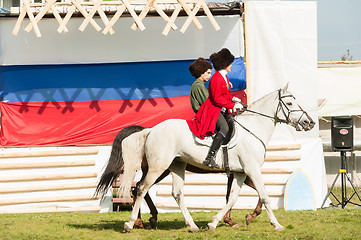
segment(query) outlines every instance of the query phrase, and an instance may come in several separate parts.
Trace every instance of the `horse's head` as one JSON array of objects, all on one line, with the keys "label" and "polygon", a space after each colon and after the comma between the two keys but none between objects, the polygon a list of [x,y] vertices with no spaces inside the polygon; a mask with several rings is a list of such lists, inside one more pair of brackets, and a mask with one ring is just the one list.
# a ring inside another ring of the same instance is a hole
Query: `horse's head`
[{"label": "horse's head", "polygon": [[286,123],[294,127],[298,131],[304,130],[307,131],[311,130],[314,127],[315,123],[309,115],[300,107],[295,98],[288,90],[288,83],[284,88],[279,90],[279,103],[277,109],[275,118],[280,122]]}]

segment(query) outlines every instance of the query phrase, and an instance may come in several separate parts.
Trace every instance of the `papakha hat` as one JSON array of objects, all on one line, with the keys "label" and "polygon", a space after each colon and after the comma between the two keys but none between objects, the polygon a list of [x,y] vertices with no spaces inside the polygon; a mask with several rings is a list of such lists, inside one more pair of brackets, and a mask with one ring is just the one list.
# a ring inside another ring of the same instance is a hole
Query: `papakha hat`
[{"label": "papakha hat", "polygon": [[234,56],[227,48],[224,48],[219,51],[220,52],[213,53],[210,57],[210,61],[212,62],[213,66],[216,71],[219,71],[228,67],[233,62],[235,57]]},{"label": "papakha hat", "polygon": [[189,70],[193,77],[198,78],[209,69],[212,69],[212,66],[210,62],[205,59],[201,57],[200,57],[194,61],[194,62],[189,65]]}]

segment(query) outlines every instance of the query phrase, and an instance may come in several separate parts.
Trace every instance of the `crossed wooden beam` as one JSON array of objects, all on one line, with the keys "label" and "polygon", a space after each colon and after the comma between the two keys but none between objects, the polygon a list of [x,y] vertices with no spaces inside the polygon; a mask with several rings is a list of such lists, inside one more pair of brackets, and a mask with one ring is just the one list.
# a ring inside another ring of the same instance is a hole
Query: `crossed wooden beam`
[{"label": "crossed wooden beam", "polygon": [[[93,18],[97,12],[104,25],[103,34],[113,34],[116,32],[113,28],[114,24],[118,21],[122,14],[127,11],[135,21],[130,29],[136,30],[138,28],[142,31],[146,28],[142,22],[150,11],[156,11],[162,19],[167,23],[162,33],[166,37],[171,29],[175,30],[178,29],[174,22],[182,9],[185,11],[188,16],[180,30],[184,34],[192,21],[199,31],[202,27],[196,16],[199,10],[202,8],[216,31],[220,28],[204,0],[123,0],[115,1],[93,0],[90,2],[84,2],[81,0],[70,0],[66,3],[59,3],[54,0],[47,0],[42,5],[38,13],[34,12],[34,7],[39,6],[38,2],[36,5],[29,0],[23,0],[23,5],[12,34],[16,36],[26,15],[28,16],[30,23],[25,27],[25,31],[30,32],[33,28],[37,37],[41,37],[41,33],[39,28],[38,23],[47,13],[52,13],[59,25],[57,31],[61,33],[69,32],[66,26],[72,16],[77,11],[85,18],[79,28],[80,31],[84,31],[89,24],[98,32],[102,29]],[[116,11],[112,18],[109,20],[103,9],[107,6],[116,6]],[[173,11],[170,17],[164,12],[164,4],[173,5]],[[62,18],[58,6],[67,5],[67,14]],[[141,5],[143,8],[139,15],[136,14],[135,8]]]}]

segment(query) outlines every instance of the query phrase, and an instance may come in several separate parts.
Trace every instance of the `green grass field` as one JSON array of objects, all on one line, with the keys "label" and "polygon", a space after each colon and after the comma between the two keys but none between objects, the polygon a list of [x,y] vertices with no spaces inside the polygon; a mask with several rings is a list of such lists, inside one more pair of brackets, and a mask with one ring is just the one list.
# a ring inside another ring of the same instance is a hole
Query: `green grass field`
[{"label": "green grass field", "polygon": [[[51,214],[47,213],[39,214],[6,214],[0,215],[0,240],[27,239],[131,239],[361,239],[361,208],[348,204],[345,209],[337,208],[330,208],[313,211],[295,211],[275,210],[274,212],[278,220],[286,229],[281,232],[275,232],[273,227],[269,223],[265,211],[252,223],[247,226],[244,220],[247,210],[233,211],[232,218],[241,225],[237,228],[232,228],[221,222],[215,232],[209,231],[206,224],[211,221],[216,212],[191,212],[193,219],[200,229],[200,233],[189,233],[181,213],[171,213],[159,214],[157,228],[153,230],[134,229],[129,233],[124,233],[123,226],[124,222],[129,220],[130,210],[125,210],[118,213],[61,213]],[[143,218],[147,224],[150,215],[144,213]]]},{"label": "green grass field", "polygon": [[[275,232],[273,228],[269,223],[264,211],[253,223],[248,226],[244,223],[244,217],[247,211],[234,211],[233,215],[233,219],[240,223],[240,228],[232,228],[221,222],[215,232],[209,231],[206,226],[216,212],[193,212],[192,215],[196,223],[200,228],[200,233],[190,233],[185,225],[183,217],[180,213],[168,213],[159,215],[159,221],[156,229],[152,230],[134,229],[129,233],[125,233],[123,229],[124,222],[128,220],[130,211],[126,211],[100,214],[80,213],[38,214],[8,214],[0,215],[0,239],[122,239],[267,239],[361,239],[361,209],[357,208],[347,209],[325,209],[314,211],[290,211],[278,210],[274,211],[278,221],[287,229],[281,232]],[[145,214],[143,219],[148,219],[150,214]]]}]

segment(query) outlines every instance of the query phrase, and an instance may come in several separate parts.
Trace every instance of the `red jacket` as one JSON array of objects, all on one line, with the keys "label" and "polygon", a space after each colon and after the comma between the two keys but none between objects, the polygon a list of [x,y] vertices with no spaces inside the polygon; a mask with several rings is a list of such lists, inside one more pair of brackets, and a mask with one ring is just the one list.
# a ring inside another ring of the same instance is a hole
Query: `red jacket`
[{"label": "red jacket", "polygon": [[207,136],[213,135],[215,130],[217,120],[222,108],[232,109],[235,104],[232,100],[233,97],[230,93],[230,84],[227,77],[228,86],[222,75],[217,71],[212,77],[209,84],[208,88],[209,96],[205,102],[200,108],[197,113],[195,119],[191,120],[186,120],[192,133],[201,139],[203,139]]}]

